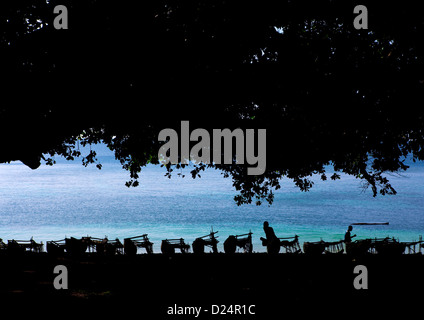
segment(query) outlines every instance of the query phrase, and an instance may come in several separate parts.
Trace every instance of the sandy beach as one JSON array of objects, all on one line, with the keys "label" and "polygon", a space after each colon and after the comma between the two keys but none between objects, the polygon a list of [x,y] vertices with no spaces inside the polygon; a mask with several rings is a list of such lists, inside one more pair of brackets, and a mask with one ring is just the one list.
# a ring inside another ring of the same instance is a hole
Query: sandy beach
[{"label": "sandy beach", "polygon": [[[345,255],[325,255],[313,257],[302,255],[237,254],[233,255],[217,254],[206,254],[198,256],[192,254],[167,256],[163,254],[102,257],[87,254],[77,259],[70,257],[52,257],[45,253],[29,254],[18,257],[2,255],[0,259],[1,280],[0,293],[3,305],[9,308],[18,308],[23,313],[46,315],[56,310],[66,310],[66,314],[78,317],[82,315],[105,316],[117,311],[120,315],[135,315],[140,319],[149,314],[149,319],[274,319],[281,318],[289,312],[295,311],[298,316],[340,314],[348,310],[366,310],[380,316],[398,310],[405,310],[422,300],[420,289],[424,284],[423,268],[424,259],[423,255],[404,255],[396,257],[387,257],[372,255],[356,259]],[[352,272],[357,265],[366,266],[368,273],[368,289],[356,290],[352,284],[356,275]],[[52,284],[57,275],[52,272],[57,265],[65,265],[68,271],[68,289],[56,290]],[[182,310],[191,311],[187,307],[198,308],[199,314],[171,314]]]}]

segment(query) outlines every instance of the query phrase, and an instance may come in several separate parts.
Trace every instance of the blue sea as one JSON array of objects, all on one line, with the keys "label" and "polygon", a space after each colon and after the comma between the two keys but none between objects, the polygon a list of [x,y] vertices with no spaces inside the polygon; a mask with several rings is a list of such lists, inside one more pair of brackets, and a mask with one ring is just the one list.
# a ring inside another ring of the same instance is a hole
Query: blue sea
[{"label": "blue sea", "polygon": [[364,191],[360,180],[343,174],[338,181],[323,181],[314,176],[315,186],[308,192],[301,192],[290,179],[281,179],[282,188],[275,192],[275,202],[270,206],[265,203],[261,206],[251,205],[236,206],[233,198],[237,193],[232,186],[231,178],[224,178],[219,171],[209,170],[203,173],[201,178],[192,179],[188,169],[181,171],[187,174],[185,178],[174,176],[170,179],[164,176],[166,169],[150,164],[141,171],[139,188],[126,188],[125,183],[130,177],[108,149],[101,145],[96,148],[103,167],[100,171],[93,165],[84,168],[80,161],[67,161],[57,157],[57,163],[52,167],[44,165],[34,171],[19,162],[0,165],[0,236],[5,242],[10,239],[29,240],[32,236],[36,242],[86,236],[114,239],[135,236],[147,233],[154,244],[154,252],[160,252],[161,239],[184,238],[190,245],[195,238],[209,233],[211,229],[218,232],[218,251],[223,251],[223,243],[228,236],[253,232],[253,251],[265,252],[259,238],[264,235],[262,227],[263,221],[268,220],[278,237],[299,236],[299,241],[336,241],[342,239],[349,224],[361,222],[390,222],[384,226],[355,226],[353,232],[360,239],[372,237],[394,237],[402,241],[414,241],[424,234],[424,164],[408,162],[412,167],[406,172],[389,176],[393,186],[399,193],[394,196],[378,196],[374,198],[370,189]]}]

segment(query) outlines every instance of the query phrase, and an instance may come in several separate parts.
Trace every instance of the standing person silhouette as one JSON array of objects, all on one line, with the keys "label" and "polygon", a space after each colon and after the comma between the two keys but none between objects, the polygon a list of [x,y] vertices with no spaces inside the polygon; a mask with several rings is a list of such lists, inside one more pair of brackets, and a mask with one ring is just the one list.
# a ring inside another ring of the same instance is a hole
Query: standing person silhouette
[{"label": "standing person silhouette", "polygon": [[268,253],[278,253],[280,249],[280,242],[276,235],[275,234],[273,228],[269,226],[269,225],[268,221],[264,221],[263,226],[264,231],[266,236],[266,238],[261,237],[262,242],[263,246],[267,246],[267,249]]},{"label": "standing person silhouette", "polygon": [[352,238],[356,237],[356,233],[355,235],[351,235],[351,232],[353,228],[352,225],[349,225],[348,229],[345,234],[344,241],[346,243],[350,243],[352,242]]}]

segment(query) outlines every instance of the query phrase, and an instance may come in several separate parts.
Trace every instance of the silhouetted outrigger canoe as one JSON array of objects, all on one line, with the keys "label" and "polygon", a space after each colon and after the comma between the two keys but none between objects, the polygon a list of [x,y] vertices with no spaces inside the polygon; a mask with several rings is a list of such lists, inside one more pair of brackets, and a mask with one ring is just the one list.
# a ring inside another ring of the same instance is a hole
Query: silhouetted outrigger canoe
[{"label": "silhouetted outrigger canoe", "polygon": [[7,252],[12,253],[22,253],[26,251],[34,252],[38,253],[43,251],[43,243],[38,243],[33,240],[33,238],[29,239],[31,240],[17,240],[11,239],[13,240],[8,240],[7,248]]},{"label": "silhouetted outrigger canoe", "polygon": [[400,253],[405,254],[422,254],[421,249],[424,248],[424,243],[421,236],[420,237],[418,241],[408,242],[398,242],[400,247],[399,250],[400,251],[403,246],[404,248],[404,250]]},{"label": "silhouetted outrigger canoe", "polygon": [[82,239],[77,239],[73,237],[69,238],[65,238],[65,246],[66,252],[72,255],[79,255],[85,253],[87,249],[88,245],[87,246],[87,241]]},{"label": "silhouetted outrigger canoe", "polygon": [[[372,239],[372,248],[375,252],[374,253],[385,255],[400,255],[406,253],[406,250],[410,254],[420,254],[423,241],[422,240],[411,242],[400,242],[394,238],[388,238],[381,239]],[[416,249],[418,245],[418,250]]]},{"label": "silhouetted outrigger canoe", "polygon": [[7,244],[2,241],[4,240],[0,238],[0,251],[8,249],[7,248]]},{"label": "silhouetted outrigger canoe", "polygon": [[393,238],[389,238],[388,237],[379,239],[376,238],[371,240],[371,252],[374,253],[381,255],[400,255],[404,253],[406,246],[405,244],[400,242]]},{"label": "silhouetted outrigger canoe", "polygon": [[164,254],[173,254],[175,253],[175,249],[180,249],[181,253],[188,253],[190,248],[190,245],[185,243],[183,238],[179,238],[181,239],[168,239],[162,240],[161,248],[161,252]]},{"label": "silhouetted outrigger canoe", "polygon": [[[298,239],[299,238],[296,234],[294,237],[278,238],[280,241],[280,247],[284,248],[285,252],[283,253],[286,253],[297,254],[302,252]],[[294,240],[289,240],[289,239],[293,239]]]},{"label": "silhouetted outrigger canoe", "polygon": [[346,244],[346,250],[348,254],[357,256],[369,254],[390,255],[400,255],[405,253],[405,249],[408,248],[410,252],[415,250],[415,245],[422,243],[420,241],[416,242],[400,242],[393,238],[385,237],[387,238],[378,238],[359,240]]},{"label": "silhouetted outrigger canoe", "polygon": [[252,233],[250,230],[249,233],[240,235],[230,235],[225,241],[223,245],[224,247],[224,252],[228,254],[232,254],[236,252],[237,247],[242,248],[243,248],[244,252],[247,253],[252,253],[253,249],[252,238]]},{"label": "silhouetted outrigger canoe", "polygon": [[65,238],[65,246],[66,252],[72,255],[79,255],[84,254],[87,250],[88,248],[89,252],[93,252],[95,247],[97,243],[99,243],[102,239],[97,238],[93,238],[88,236],[87,237],[83,237],[79,239],[73,237],[69,238]]},{"label": "silhouetted outrigger canoe", "polygon": [[372,239],[365,239],[361,240],[356,240],[350,243],[346,243],[346,253],[350,255],[357,256],[361,256],[370,253]]},{"label": "silhouetted outrigger canoe", "polygon": [[153,243],[149,241],[148,234],[144,234],[140,236],[136,236],[129,238],[125,238],[124,241],[124,250],[125,254],[130,255],[134,255],[137,253],[137,249],[140,248],[145,248],[148,254],[152,254],[153,252]]},{"label": "silhouetted outrigger canoe", "polygon": [[61,239],[63,240],[51,241],[47,241],[46,246],[47,252],[52,255],[63,255],[66,247],[65,240],[66,239]]},{"label": "silhouetted outrigger canoe", "polygon": [[100,255],[109,255],[107,256],[118,254],[123,254],[123,250],[124,246],[117,237],[115,240],[110,240],[106,237],[100,241],[96,241],[96,253]]},{"label": "silhouetted outrigger canoe", "polygon": [[55,241],[47,241],[47,253],[54,255],[63,255],[65,251],[71,255],[80,255],[86,253],[87,249],[90,252],[95,252],[101,255],[103,254],[112,255],[118,253],[122,253],[123,246],[119,239],[113,240],[115,241],[110,241],[106,238],[103,239],[86,236],[79,239],[73,237]]},{"label": "silhouetted outrigger canoe", "polygon": [[302,252],[298,239],[298,235],[294,235],[296,236],[290,237],[276,238],[270,241],[264,238],[261,238],[262,242],[262,245],[267,247],[267,252],[270,254],[278,254],[280,251],[281,246],[284,250],[283,254],[284,253],[291,254],[297,254]]},{"label": "silhouetted outrigger canoe", "polygon": [[343,243],[345,242],[342,240],[335,242],[326,242],[322,240],[321,241],[315,242],[304,242],[303,248],[303,252],[306,254],[311,255],[319,255],[324,253],[327,254],[340,254],[344,252]]},{"label": "silhouetted outrigger canoe", "polygon": [[423,241],[421,240],[417,241],[411,242],[403,242],[403,243],[405,246],[405,252],[403,253],[414,254],[422,254],[421,252],[421,248],[424,247],[423,245]]},{"label": "silhouetted outrigger canoe", "polygon": [[[218,231],[214,232],[211,230],[210,234],[200,237],[196,238],[193,243],[192,245],[193,253],[197,254],[201,254],[204,253],[205,246],[211,247],[213,253],[218,253],[217,247],[217,243],[220,242],[216,239],[219,237],[215,237],[215,234],[219,232]],[[207,238],[209,239],[204,239]]]},{"label": "silhouetted outrigger canoe", "polygon": [[[356,240],[352,242],[347,242],[345,243],[346,249],[346,253],[350,255],[359,256],[360,256],[372,253],[376,253],[376,251],[375,247],[377,239],[364,239],[362,240]],[[359,226],[375,226],[379,225],[382,226],[389,225],[389,222],[362,222],[360,223],[353,223],[349,226],[354,226],[352,225]],[[378,243],[376,247],[380,247]]]}]

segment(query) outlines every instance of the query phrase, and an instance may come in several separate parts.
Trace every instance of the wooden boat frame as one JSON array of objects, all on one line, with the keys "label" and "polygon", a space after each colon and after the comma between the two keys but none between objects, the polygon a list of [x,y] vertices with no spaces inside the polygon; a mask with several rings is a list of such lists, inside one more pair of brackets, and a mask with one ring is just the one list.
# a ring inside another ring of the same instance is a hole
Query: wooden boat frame
[{"label": "wooden boat frame", "polygon": [[232,254],[236,252],[237,247],[242,248],[245,254],[246,253],[252,253],[253,249],[252,238],[252,234],[253,234],[250,230],[249,233],[245,234],[237,235],[230,235],[225,241],[223,245],[224,247],[224,252],[228,254]]}]

